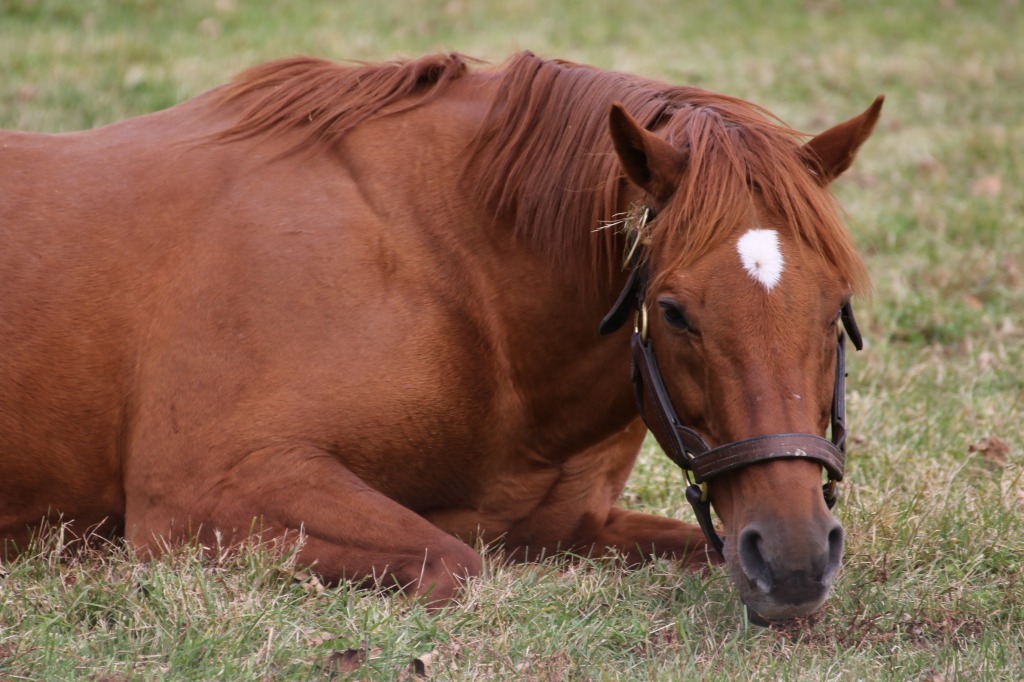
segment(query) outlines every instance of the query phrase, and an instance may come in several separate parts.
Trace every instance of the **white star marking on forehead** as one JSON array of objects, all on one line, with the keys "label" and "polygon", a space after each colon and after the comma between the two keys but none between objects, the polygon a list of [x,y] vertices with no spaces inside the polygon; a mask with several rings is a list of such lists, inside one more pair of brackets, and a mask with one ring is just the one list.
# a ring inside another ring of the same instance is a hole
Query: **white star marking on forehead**
[{"label": "white star marking on forehead", "polygon": [[779,247],[779,241],[777,233],[773,230],[759,229],[751,229],[738,240],[736,247],[744,268],[749,275],[769,291],[779,282],[784,268],[784,260]]}]

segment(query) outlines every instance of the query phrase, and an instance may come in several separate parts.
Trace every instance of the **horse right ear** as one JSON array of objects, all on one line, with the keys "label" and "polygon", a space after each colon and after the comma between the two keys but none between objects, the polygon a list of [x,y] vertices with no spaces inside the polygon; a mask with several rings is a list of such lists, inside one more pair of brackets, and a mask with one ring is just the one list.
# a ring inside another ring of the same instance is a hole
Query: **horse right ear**
[{"label": "horse right ear", "polygon": [[858,116],[837,125],[814,137],[802,147],[807,163],[822,185],[827,185],[850,167],[859,148],[871,134],[879,118],[885,95],[879,95],[868,109]]},{"label": "horse right ear", "polygon": [[633,119],[620,104],[616,103],[611,106],[609,118],[609,128],[615,150],[626,176],[635,184],[646,191],[655,199],[661,201],[667,200],[676,189],[686,165],[686,154],[672,146],[669,142],[646,130]]}]

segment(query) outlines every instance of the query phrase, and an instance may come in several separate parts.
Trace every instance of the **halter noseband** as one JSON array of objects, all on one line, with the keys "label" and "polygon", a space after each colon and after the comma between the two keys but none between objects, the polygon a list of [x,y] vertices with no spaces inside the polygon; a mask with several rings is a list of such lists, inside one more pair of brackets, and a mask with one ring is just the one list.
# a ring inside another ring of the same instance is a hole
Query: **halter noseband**
[{"label": "halter noseband", "polygon": [[[624,324],[630,312],[635,312],[638,320],[631,338],[632,380],[637,408],[645,423],[669,458],[694,479],[687,488],[686,496],[707,539],[719,554],[723,555],[724,543],[712,525],[706,482],[722,474],[758,462],[776,459],[807,459],[821,464],[827,472],[828,482],[822,487],[826,503],[831,510],[837,499],[837,484],[844,476],[846,431],[845,420],[845,334],[841,329],[837,335],[837,360],[831,414],[831,441],[817,435],[805,433],[788,433],[764,435],[711,448],[698,432],[682,423],[676,413],[662,378],[646,328],[646,297],[648,274],[648,263],[641,259],[637,243],[633,243],[628,253],[626,266],[633,268],[626,284],[612,308],[601,322],[599,330],[602,335],[616,331]],[[841,323],[858,351],[862,348],[862,339],[849,302],[841,310]],[[649,415],[645,407],[645,400],[652,410]]]}]

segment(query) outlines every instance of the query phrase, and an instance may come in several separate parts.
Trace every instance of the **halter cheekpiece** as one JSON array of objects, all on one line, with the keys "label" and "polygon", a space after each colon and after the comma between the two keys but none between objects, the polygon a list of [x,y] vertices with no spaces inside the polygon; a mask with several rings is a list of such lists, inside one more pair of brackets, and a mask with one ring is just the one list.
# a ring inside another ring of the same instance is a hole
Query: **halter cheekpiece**
[{"label": "halter cheekpiece", "polygon": [[655,217],[650,208],[640,210],[640,224],[629,236],[624,266],[631,271],[623,290],[600,324],[599,330],[602,335],[617,331],[633,311],[637,321],[630,341],[632,360],[632,380],[637,408],[645,423],[669,458],[683,470],[691,483],[686,490],[686,496],[709,543],[722,555],[725,544],[713,527],[706,482],[720,475],[757,462],[775,459],[807,459],[823,465],[829,480],[822,486],[826,503],[831,510],[837,499],[837,483],[843,479],[845,464],[845,444],[847,433],[845,422],[845,339],[847,333],[857,350],[862,349],[862,338],[849,303],[843,306],[840,317],[845,333],[841,329],[837,334],[837,360],[830,420],[831,440],[810,433],[784,433],[759,436],[711,448],[701,434],[680,422],[664,383],[647,330],[647,305],[648,263],[643,257],[641,230]]}]

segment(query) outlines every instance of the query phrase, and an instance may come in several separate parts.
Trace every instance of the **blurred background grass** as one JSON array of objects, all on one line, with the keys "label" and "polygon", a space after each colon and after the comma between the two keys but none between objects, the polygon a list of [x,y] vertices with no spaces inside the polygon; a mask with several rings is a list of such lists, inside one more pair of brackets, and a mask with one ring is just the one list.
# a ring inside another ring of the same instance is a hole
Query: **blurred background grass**
[{"label": "blurred background grass", "polygon": [[[874,296],[856,305],[868,346],[850,360],[849,416],[853,430],[848,477],[837,512],[847,528],[848,550],[843,575],[825,617],[802,633],[746,632],[724,575],[690,576],[661,567],[642,574],[571,573],[537,582],[532,572],[499,570],[470,595],[465,610],[434,620],[380,600],[339,590],[328,607],[288,592],[272,623],[343,622],[350,640],[401,651],[435,637],[480,659],[480,667],[463,665],[455,676],[520,676],[519,661],[533,661],[526,677],[549,679],[628,676],[672,680],[681,671],[730,677],[752,670],[781,679],[952,679],[970,675],[1013,680],[1024,666],[1024,482],[1024,48],[1024,10],[1018,0],[840,0],[541,1],[410,0],[406,2],[192,0],[188,1],[0,0],[0,127],[57,132],[91,127],[176,104],[261,61],[300,53],[336,59],[378,60],[452,49],[496,63],[520,49],[725,92],[762,104],[793,126],[813,133],[863,110],[879,92],[888,95],[881,123],[856,164],[835,187],[874,278]],[[136,652],[77,654],[81,638],[98,637],[94,620],[49,621],[49,612],[90,603],[80,592],[46,582],[58,566],[44,562],[16,567],[0,589],[0,671],[18,675],[75,651],[87,676],[98,670],[166,672],[173,656],[160,648],[187,643],[196,653],[219,627],[216,608],[179,644],[142,643]],[[626,492],[627,505],[688,519],[677,470],[649,443]],[[304,636],[304,625],[272,655],[252,654],[265,640],[232,639],[255,675],[321,636]],[[78,574],[82,591],[114,589],[134,568]],[[620,604],[616,612],[572,611],[578,601]],[[203,583],[203,568],[168,564]],[[146,607],[133,611],[146,630]],[[48,595],[30,603],[18,592]]]}]

